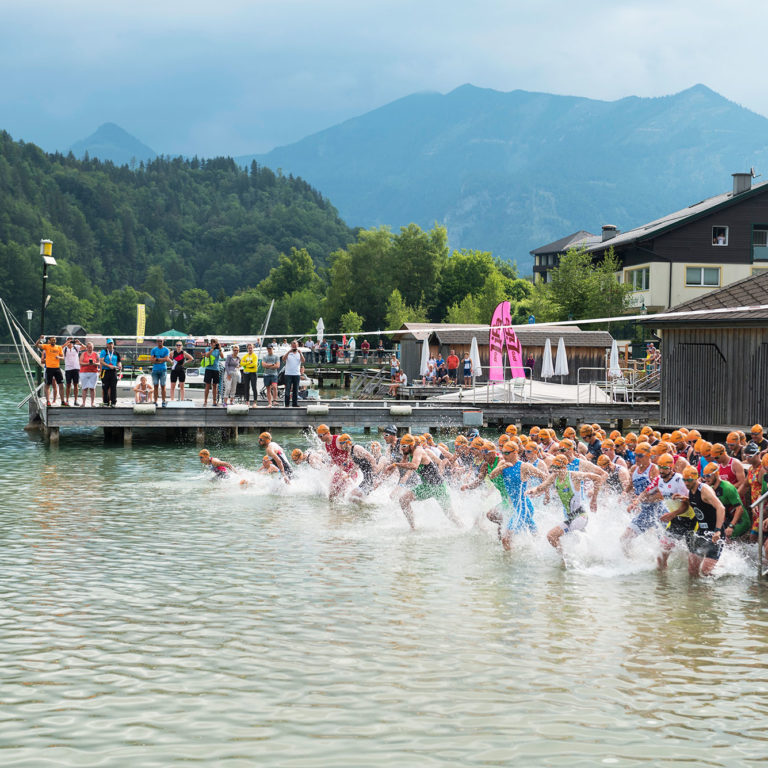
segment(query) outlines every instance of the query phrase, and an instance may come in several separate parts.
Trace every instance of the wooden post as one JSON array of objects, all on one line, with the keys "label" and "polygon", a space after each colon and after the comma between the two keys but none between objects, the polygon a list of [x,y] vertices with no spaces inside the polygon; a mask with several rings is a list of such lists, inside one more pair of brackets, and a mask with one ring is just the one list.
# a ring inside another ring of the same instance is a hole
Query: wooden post
[{"label": "wooden post", "polygon": [[204,427],[196,427],[196,445],[199,447],[203,447],[205,443],[206,435],[206,431]]},{"label": "wooden post", "polygon": [[57,447],[59,443],[59,427],[48,427],[48,441],[51,446]]},{"label": "wooden post", "polygon": [[232,428],[231,433],[231,438],[234,442],[238,441],[239,435],[239,428],[240,427],[236,426]]},{"label": "wooden post", "polygon": [[123,431],[123,443],[125,447],[130,447],[132,444],[132,427],[128,426],[123,428],[122,433]]},{"label": "wooden post", "polygon": [[371,427],[369,426],[365,426],[363,432],[364,430],[364,434],[370,434],[371,432]]}]

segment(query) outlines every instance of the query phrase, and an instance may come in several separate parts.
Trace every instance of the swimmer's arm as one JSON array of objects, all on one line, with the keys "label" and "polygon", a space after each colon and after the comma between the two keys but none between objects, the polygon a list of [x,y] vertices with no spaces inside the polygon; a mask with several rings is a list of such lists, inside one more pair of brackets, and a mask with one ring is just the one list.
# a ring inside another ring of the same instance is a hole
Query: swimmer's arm
[{"label": "swimmer's arm", "polygon": [[522,470],[524,471],[525,475],[524,479],[528,479],[532,475],[544,479],[549,476],[549,472],[542,468],[536,467],[529,463],[525,462],[523,465]]},{"label": "swimmer's arm", "polygon": [[494,469],[489,475],[490,479],[494,479],[502,472],[504,468],[510,466],[508,462],[501,460]]},{"label": "swimmer's arm", "polygon": [[221,466],[225,467],[227,469],[236,473],[236,471],[232,465],[228,462],[217,459],[212,457],[211,460],[211,464],[216,467]]},{"label": "swimmer's arm", "polygon": [[537,487],[527,492],[529,496],[534,496],[539,495],[542,493],[552,485],[556,477],[556,474],[551,474]]}]

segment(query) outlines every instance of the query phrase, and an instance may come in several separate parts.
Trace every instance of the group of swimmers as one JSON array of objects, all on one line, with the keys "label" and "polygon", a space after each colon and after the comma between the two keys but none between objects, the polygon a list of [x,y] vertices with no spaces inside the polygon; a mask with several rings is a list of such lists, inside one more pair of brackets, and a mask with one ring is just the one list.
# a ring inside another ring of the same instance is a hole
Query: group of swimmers
[{"label": "group of swimmers", "polygon": [[[616,429],[608,434],[597,424],[582,424],[578,431],[568,426],[559,437],[552,428],[532,427],[526,435],[511,424],[495,441],[481,437],[476,430],[458,436],[449,444],[435,441],[431,433],[399,435],[394,424],[382,429],[382,442],[372,441],[367,447],[355,442],[349,434],[333,434],[327,425],[318,425],[316,432],[322,448],[293,449],[290,459],[267,431],[259,435],[259,445],[265,450],[258,472],[277,475],[289,483],[296,465],[305,464],[318,471],[331,471],[329,499],[361,500],[381,485],[391,486],[390,497],[398,502],[410,526],[415,529],[413,503],[433,498],[453,524],[462,526],[452,506],[449,486],[460,493],[483,487],[496,490],[500,499],[485,516],[497,529],[501,544],[509,551],[520,533],[536,533],[536,510],[531,499],[540,496],[560,507],[563,519],[546,533],[548,542],[559,550],[563,537],[586,527],[602,496],[630,512],[631,521],[621,538],[626,550],[633,538],[656,528],[660,537],[659,567],[665,567],[670,553],[678,544],[687,547],[690,574],[710,575],[728,541],[755,541],[758,537],[758,499],[768,491],[768,442],[759,423],[753,426],[748,437],[744,432],[731,432],[724,443],[710,443],[696,430],[681,429],[663,434],[647,426],[624,435]],[[221,478],[235,471],[234,467],[202,450],[199,459]],[[768,535],[768,515],[762,530]]]}]

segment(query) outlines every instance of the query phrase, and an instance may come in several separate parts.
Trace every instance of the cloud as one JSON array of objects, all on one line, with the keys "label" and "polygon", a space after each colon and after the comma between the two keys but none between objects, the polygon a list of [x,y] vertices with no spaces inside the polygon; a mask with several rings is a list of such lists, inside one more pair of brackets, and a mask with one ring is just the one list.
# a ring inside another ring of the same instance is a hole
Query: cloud
[{"label": "cloud", "polygon": [[516,1],[352,0],[220,0],[214,4],[197,0],[109,4],[77,2],[1,3],[0,64],[5,77],[0,99],[3,127],[19,137],[62,149],[106,120],[115,121],[160,152],[193,154],[240,153],[266,150],[415,91],[448,91],[466,82],[501,90],[526,89],[613,99],[632,94],[650,96],[676,92],[700,81],[753,110],[768,114],[768,95],[757,79],[763,68],[760,46],[744,43],[744,29],[752,29],[764,14],[762,3],[732,0],[726,13],[716,0],[659,0],[566,2],[562,0]]}]

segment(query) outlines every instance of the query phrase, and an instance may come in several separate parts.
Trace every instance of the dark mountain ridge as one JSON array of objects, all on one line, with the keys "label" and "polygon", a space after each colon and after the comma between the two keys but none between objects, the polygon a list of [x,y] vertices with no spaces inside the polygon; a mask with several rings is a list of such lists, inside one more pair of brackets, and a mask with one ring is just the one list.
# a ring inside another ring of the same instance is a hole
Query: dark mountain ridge
[{"label": "dark mountain ridge", "polygon": [[345,220],[359,227],[386,224],[396,228],[412,221],[426,228],[436,221],[447,225],[451,246],[487,249],[524,267],[530,266],[529,250],[579,229],[598,231],[605,222],[627,229],[730,187],[731,172],[768,168],[768,120],[730,101],[701,84],[673,95],[649,98],[630,96],[613,102],[516,90],[507,93],[464,85],[446,94],[432,93],[413,94],[263,155],[236,158],[241,163],[253,160],[301,176],[332,200]]}]

